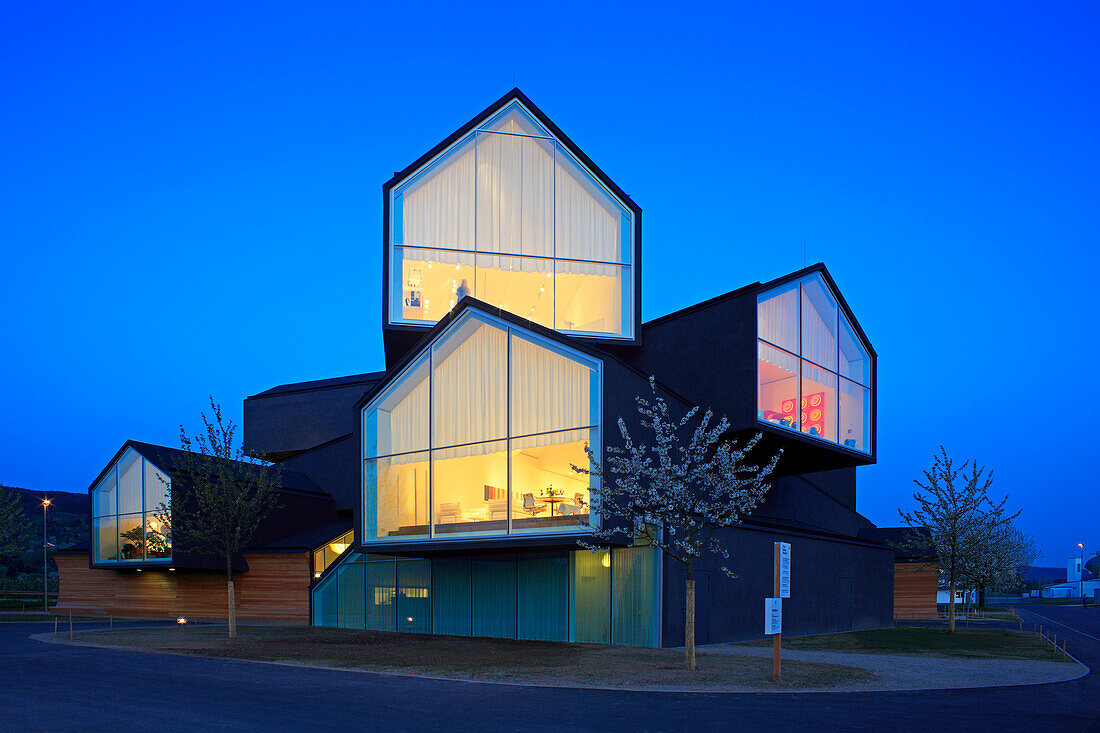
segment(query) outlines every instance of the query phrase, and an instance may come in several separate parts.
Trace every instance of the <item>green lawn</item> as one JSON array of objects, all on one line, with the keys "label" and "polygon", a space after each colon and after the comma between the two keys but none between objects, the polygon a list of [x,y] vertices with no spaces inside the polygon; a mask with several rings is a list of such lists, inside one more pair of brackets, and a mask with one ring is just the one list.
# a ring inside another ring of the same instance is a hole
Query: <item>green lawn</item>
[{"label": "green lawn", "polygon": [[[996,629],[958,627],[954,635],[942,627],[898,626],[886,629],[799,637],[783,637],[783,649],[811,651],[832,651],[877,654],[892,654],[949,657],[1032,659],[1062,662],[1062,652],[1055,652],[1049,644],[1033,633]],[[749,645],[772,645],[770,640],[743,642]]]},{"label": "green lawn", "polygon": [[310,627],[241,626],[237,640],[227,640],[225,626],[190,626],[79,632],[76,640],[203,656],[278,661],[477,680],[584,687],[588,686],[717,691],[733,688],[754,689],[829,687],[842,683],[872,680],[876,677],[866,670],[831,664],[796,662],[784,662],[782,683],[772,683],[770,659],[716,654],[699,654],[699,670],[691,673],[683,667],[683,652],[674,650],[483,638],[406,634]]}]

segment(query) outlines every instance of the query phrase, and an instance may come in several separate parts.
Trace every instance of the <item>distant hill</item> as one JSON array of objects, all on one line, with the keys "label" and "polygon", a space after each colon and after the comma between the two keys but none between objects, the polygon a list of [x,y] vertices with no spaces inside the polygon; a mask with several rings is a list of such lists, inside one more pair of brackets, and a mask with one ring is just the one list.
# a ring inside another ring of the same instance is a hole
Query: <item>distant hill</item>
[{"label": "distant hill", "polygon": [[1064,582],[1067,577],[1067,567],[1049,567],[1031,566],[1023,571],[1025,581],[1031,583],[1043,583]]},{"label": "distant hill", "polygon": [[57,550],[88,543],[90,536],[88,495],[84,493],[62,492],[44,492],[5,486],[5,488],[15,491],[20,499],[32,531],[22,553],[17,556],[0,559],[0,576],[17,577],[24,573],[36,573],[41,577],[42,551],[42,496],[48,496],[51,501],[47,514],[47,539]]},{"label": "distant hill", "polygon": [[24,512],[31,516],[36,516],[41,519],[42,508],[41,504],[43,496],[47,496],[51,502],[50,512],[57,512],[77,514],[87,514],[89,509],[87,493],[59,492],[43,492],[14,487],[6,487],[17,492],[22,500]]}]

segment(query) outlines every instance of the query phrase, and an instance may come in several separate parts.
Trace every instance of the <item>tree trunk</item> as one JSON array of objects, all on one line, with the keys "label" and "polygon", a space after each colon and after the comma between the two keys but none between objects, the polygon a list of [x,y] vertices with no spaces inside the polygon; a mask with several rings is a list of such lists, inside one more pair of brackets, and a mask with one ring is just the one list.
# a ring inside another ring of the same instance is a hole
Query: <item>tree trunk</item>
[{"label": "tree trunk", "polygon": [[949,625],[949,633],[955,633],[955,593],[956,587],[953,580],[949,585],[949,611],[948,615]]},{"label": "tree trunk", "polygon": [[978,592],[978,603],[977,603],[979,610],[986,606],[986,591],[985,586],[980,586]]},{"label": "tree trunk", "polygon": [[695,582],[692,568],[689,563],[686,567],[686,598],[685,621],[685,643],[686,665],[689,670],[697,670],[695,646]]},{"label": "tree trunk", "polygon": [[231,562],[231,558],[227,558],[228,612],[228,630],[229,638],[236,638],[237,635],[236,630],[235,600],[234,585]]}]

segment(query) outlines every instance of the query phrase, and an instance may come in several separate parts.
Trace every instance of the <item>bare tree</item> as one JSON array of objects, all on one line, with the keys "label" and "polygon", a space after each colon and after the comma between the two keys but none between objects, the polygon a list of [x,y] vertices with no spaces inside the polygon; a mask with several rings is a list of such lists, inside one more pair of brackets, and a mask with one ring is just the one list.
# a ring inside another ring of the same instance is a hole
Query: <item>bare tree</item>
[{"label": "bare tree", "polygon": [[[714,415],[709,409],[696,421],[699,407],[693,407],[679,419],[672,417],[651,376],[652,401],[636,396],[641,426],[652,432],[653,447],[634,442],[622,417],[618,421],[623,446],[608,446],[606,468],[587,447],[590,468],[575,466],[573,470],[615,480],[602,482],[593,490],[592,513],[604,520],[600,525],[587,527],[598,540],[611,540],[621,536],[648,542],[684,566],[686,579],[685,640],[687,668],[696,669],[695,638],[695,562],[708,551],[728,560],[729,552],[714,534],[718,528],[733,526],[760,504],[769,485],[765,479],[773,472],[780,457],[778,453],[761,466],[745,463],[761,437],[759,433],[742,445],[729,436],[729,422],[723,417],[712,425]],[[600,548],[594,543],[581,543],[593,551]],[[723,565],[722,570],[731,578],[737,576]]]},{"label": "bare tree", "polygon": [[22,502],[18,493],[0,485],[0,557],[5,557],[22,553],[31,534],[31,526],[22,506]]},{"label": "bare tree", "polygon": [[970,579],[970,572],[989,551],[995,537],[1020,514],[1005,515],[1006,497],[996,504],[989,497],[988,492],[992,484],[992,472],[968,459],[957,467],[941,445],[940,451],[934,458],[932,468],[923,471],[924,480],[913,479],[919,490],[912,495],[918,507],[908,512],[898,509],[903,522],[913,528],[927,527],[927,534],[910,533],[909,543],[912,549],[930,551],[938,557],[941,571],[949,590],[949,631],[955,632],[955,593],[959,584]]},{"label": "bare tree", "polygon": [[176,542],[176,550],[217,556],[224,559],[228,590],[228,616],[229,638],[236,638],[236,617],[232,559],[249,546],[259,525],[277,505],[277,489],[280,485],[280,471],[278,467],[255,460],[234,444],[236,428],[234,423],[223,418],[221,407],[210,397],[213,422],[202,412],[205,433],[192,438],[181,425],[180,431],[183,454],[178,466],[187,483],[186,489],[173,487],[171,506],[160,505],[158,516],[165,527],[170,527],[170,541]]}]

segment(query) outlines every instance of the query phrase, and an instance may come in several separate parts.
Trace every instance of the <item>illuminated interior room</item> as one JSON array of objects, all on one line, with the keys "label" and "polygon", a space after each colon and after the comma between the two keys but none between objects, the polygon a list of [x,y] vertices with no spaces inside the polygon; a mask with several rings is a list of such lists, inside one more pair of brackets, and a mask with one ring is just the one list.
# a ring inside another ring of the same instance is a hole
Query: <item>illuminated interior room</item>
[{"label": "illuminated interior room", "polygon": [[171,520],[169,512],[171,479],[132,448],[127,448],[121,456],[108,467],[105,474],[92,491],[93,546],[91,555],[93,563],[133,563],[151,561],[170,562],[172,558]]},{"label": "illuminated interior room", "polygon": [[464,134],[395,185],[389,193],[390,324],[436,323],[465,296],[471,296],[544,326],[568,333],[632,338],[634,213],[518,100],[512,100],[493,117]]},{"label": "illuminated interior room", "polygon": [[466,311],[363,409],[364,463],[364,540],[467,535],[494,535],[569,530],[590,520],[590,477],[581,470],[590,467],[585,446],[599,446],[599,404],[601,364],[586,356],[475,311]]},{"label": "illuminated interior room", "polygon": [[761,421],[864,453],[871,453],[872,360],[866,346],[839,305],[837,297],[819,272],[758,295],[758,413]]}]

